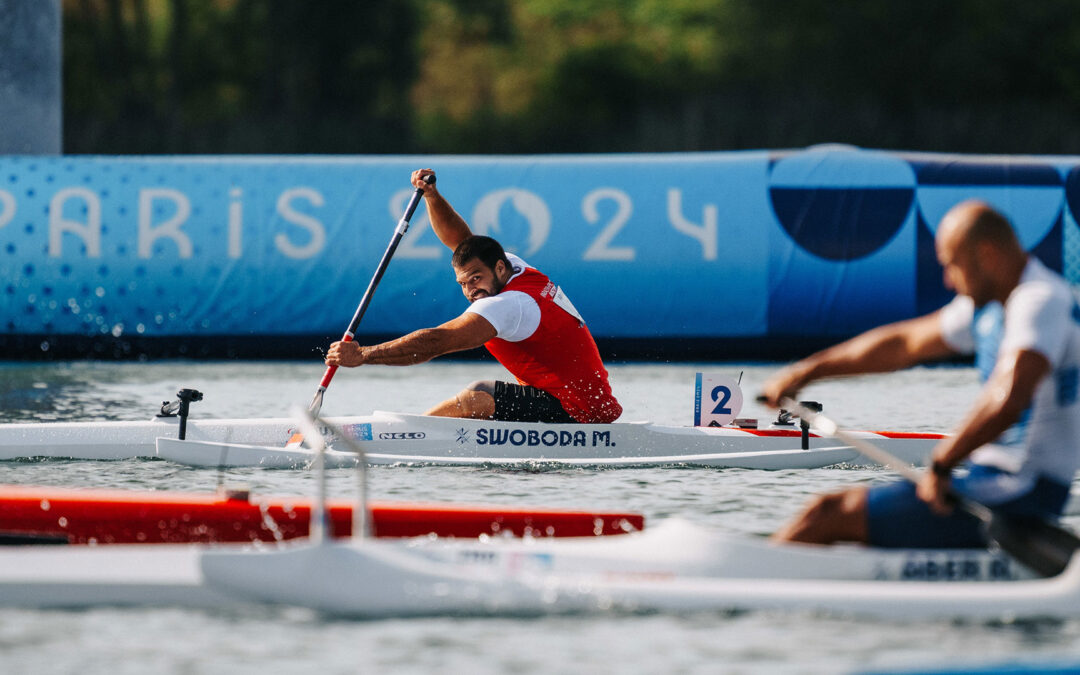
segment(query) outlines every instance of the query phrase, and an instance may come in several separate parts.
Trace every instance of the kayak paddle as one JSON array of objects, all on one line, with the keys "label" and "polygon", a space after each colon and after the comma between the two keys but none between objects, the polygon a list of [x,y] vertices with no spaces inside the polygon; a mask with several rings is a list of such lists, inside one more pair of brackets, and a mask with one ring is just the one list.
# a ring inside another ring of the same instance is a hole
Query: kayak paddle
[{"label": "kayak paddle", "polygon": [[[389,244],[371,280],[341,341],[348,342],[353,340],[357,329],[367,309],[376,288],[385,272],[392,257],[401,239],[408,230],[410,220],[424,193],[424,189],[416,188],[396,228]],[[324,394],[338,368],[332,365],[327,367],[316,392],[308,409],[312,417],[317,417],[323,404]],[[302,435],[296,434],[288,441],[291,446],[302,440]],[[436,183],[434,174],[424,177],[425,182],[429,185]]]}]

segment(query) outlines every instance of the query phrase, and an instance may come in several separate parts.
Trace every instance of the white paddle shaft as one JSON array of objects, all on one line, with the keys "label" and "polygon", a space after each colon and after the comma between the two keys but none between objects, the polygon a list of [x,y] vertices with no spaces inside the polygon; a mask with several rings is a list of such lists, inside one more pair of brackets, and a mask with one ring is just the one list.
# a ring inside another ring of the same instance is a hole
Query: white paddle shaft
[{"label": "white paddle shaft", "polygon": [[[903,462],[887,451],[869,441],[842,430],[833,420],[796,402],[789,398],[781,399],[782,406],[795,412],[825,435],[838,439],[873,460],[897,472],[904,478],[917,485],[922,480],[923,472]],[[952,496],[961,508],[985,522],[990,522],[991,512],[985,505],[962,498],[953,491]]]},{"label": "white paddle shaft", "polygon": [[786,409],[792,411],[812,425],[823,434],[837,439],[853,447],[867,457],[897,472],[902,476],[914,483],[918,483],[922,477],[922,472],[909,465],[882,448],[864,439],[842,430],[835,422],[823,414],[815,411],[789,398],[781,399],[781,405]]}]

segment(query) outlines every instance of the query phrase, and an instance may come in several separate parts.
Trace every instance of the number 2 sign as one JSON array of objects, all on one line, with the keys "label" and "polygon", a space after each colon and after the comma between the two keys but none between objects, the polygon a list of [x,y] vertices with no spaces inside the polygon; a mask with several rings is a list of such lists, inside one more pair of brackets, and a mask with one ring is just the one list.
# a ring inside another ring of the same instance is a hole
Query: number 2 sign
[{"label": "number 2 sign", "polygon": [[694,414],[694,426],[718,426],[730,423],[737,417],[743,404],[742,393],[737,381],[729,376],[716,373],[697,373],[695,383]]}]

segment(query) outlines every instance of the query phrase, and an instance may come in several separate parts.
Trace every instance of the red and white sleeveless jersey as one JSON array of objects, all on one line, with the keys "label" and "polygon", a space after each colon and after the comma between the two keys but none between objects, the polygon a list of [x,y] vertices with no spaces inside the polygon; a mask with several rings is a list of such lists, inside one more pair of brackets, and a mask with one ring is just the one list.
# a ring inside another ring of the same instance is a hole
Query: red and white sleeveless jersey
[{"label": "red and white sleeveless jersey", "polygon": [[617,420],[623,409],[613,396],[605,369],[592,336],[580,315],[562,291],[546,276],[513,254],[507,254],[515,273],[499,294],[475,301],[468,310],[481,315],[497,329],[497,336],[484,344],[491,354],[523,384],[543,390],[557,398],[571,417],[581,423],[606,423]]}]

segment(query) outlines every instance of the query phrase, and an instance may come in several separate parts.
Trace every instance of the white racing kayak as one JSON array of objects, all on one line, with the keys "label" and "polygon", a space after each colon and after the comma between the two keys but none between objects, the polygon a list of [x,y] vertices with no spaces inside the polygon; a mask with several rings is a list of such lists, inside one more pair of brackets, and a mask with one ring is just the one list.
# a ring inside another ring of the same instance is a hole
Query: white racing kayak
[{"label": "white racing kayak", "polygon": [[[810,432],[802,449],[802,432],[791,425],[766,429],[670,426],[649,423],[575,424],[522,423],[443,418],[377,411],[371,416],[343,423],[328,419],[351,441],[359,442],[370,464],[494,465],[503,466],[580,465],[610,467],[681,465],[775,470],[816,468],[844,463],[863,464],[869,463],[854,449]],[[198,467],[233,467],[298,468],[307,466],[315,459],[315,452],[306,448],[198,440],[180,440],[163,437],[157,440],[156,456],[171,461]],[[887,448],[906,462],[922,464],[941,435],[879,432],[855,432]],[[330,449],[326,454],[327,467],[356,466],[356,457],[351,451]],[[330,447],[347,445],[332,433],[325,438]]]},{"label": "white racing kayak", "polygon": [[794,610],[906,620],[965,618],[976,620],[1080,616],[1080,565],[1075,560],[1058,578],[1036,579],[1004,554],[978,550],[883,550],[854,546],[827,547],[773,543],[757,538],[719,533],[673,519],[639,533],[609,538],[450,540],[430,537],[402,540],[336,541],[318,544],[299,539],[273,547],[174,545],[117,545],[105,547],[28,546],[0,548],[0,605],[12,607],[83,607],[104,605],[181,606],[209,607],[264,604],[305,607],[334,615],[374,618],[448,614],[505,615],[607,611],[665,611]]},{"label": "white racing kayak", "polygon": [[[440,418],[378,411],[371,416],[350,421],[329,420],[353,441],[360,441],[370,464],[490,465],[508,466],[581,465],[607,467],[682,465],[776,470],[821,467],[844,463],[867,464],[855,449],[811,433],[805,450],[800,447],[800,431],[791,428],[762,430],[727,427],[686,427],[639,423],[615,423],[606,425],[519,423]],[[300,468],[309,466],[316,454],[307,448],[210,441],[191,439],[183,441],[163,437],[156,440],[156,457],[198,467],[229,467]],[[941,435],[935,434],[895,434],[861,431],[913,464],[921,464]],[[356,455],[346,450],[328,450],[325,457],[328,467],[356,466]],[[341,440],[331,435],[326,439],[332,447]]]},{"label": "white racing kayak", "polygon": [[[614,467],[681,465],[759,469],[806,469],[832,465],[872,463],[849,446],[840,445],[783,411],[775,422],[759,429],[756,420],[737,420],[742,398],[737,382],[722,376],[698,374],[694,412],[695,426],[664,425],[647,422],[617,422],[609,424],[547,424],[431,417],[422,415],[378,411],[366,416],[328,418],[326,422],[337,431],[326,434],[328,467],[355,466],[354,448],[360,448],[372,464],[492,465],[526,466],[567,465]],[[153,457],[199,467],[235,467],[298,468],[310,465],[316,455],[298,442],[291,442],[298,428],[295,418],[229,419],[189,419],[189,405],[203,399],[201,391],[180,389],[176,401],[163,403],[160,415],[144,422],[87,422],[0,424],[0,460],[47,458],[106,460]],[[942,433],[852,432],[883,447],[906,463],[923,464]]]},{"label": "white racing kayak", "polygon": [[[859,453],[850,446],[833,446],[824,448],[671,455],[637,455],[618,457],[469,457],[390,453],[366,453],[368,464],[391,464],[461,466],[493,466],[537,469],[546,467],[583,466],[606,468],[624,468],[672,465],[774,470],[789,469],[811,469],[847,463],[858,463]],[[157,457],[177,463],[197,467],[254,467],[284,469],[308,468],[315,459],[314,453],[303,448],[274,448],[263,446],[192,441],[158,438],[157,443]],[[346,451],[328,450],[323,457],[327,468],[354,468],[359,462],[356,454]]]},{"label": "white racing kayak", "polygon": [[[801,430],[793,425],[764,428],[695,427],[629,422],[606,424],[546,424],[457,419],[378,411],[368,416],[328,418],[329,422],[363,446],[371,463],[386,464],[498,465],[565,464],[622,467],[650,465],[690,465],[771,469],[813,468],[842,463],[869,463],[858,453],[810,430],[803,450]],[[305,447],[285,448],[297,425],[293,418],[233,419],[191,419],[186,424],[186,439],[180,442],[177,417],[135,422],[40,423],[0,425],[0,460],[43,457],[103,460],[156,457],[194,466],[261,466],[271,468],[295,468],[309,465],[315,454]],[[858,432],[912,464],[922,464],[941,433]],[[330,450],[327,454],[328,466],[353,466],[356,460],[351,452]]]}]

